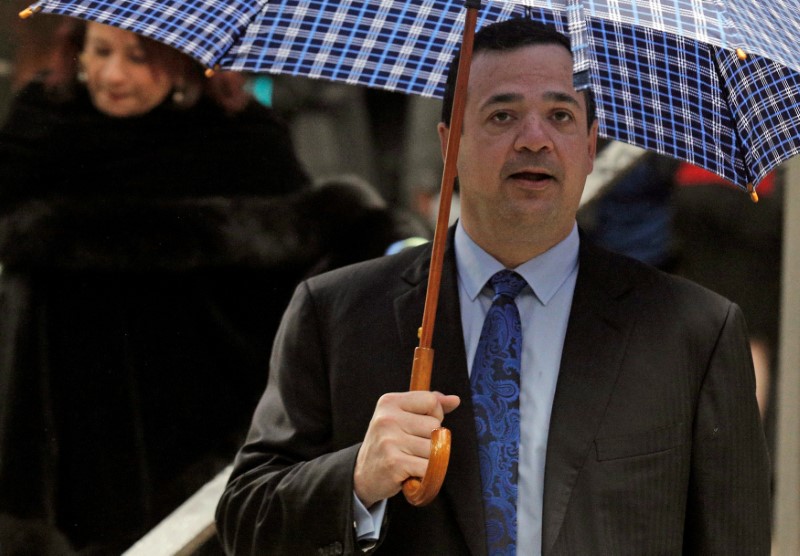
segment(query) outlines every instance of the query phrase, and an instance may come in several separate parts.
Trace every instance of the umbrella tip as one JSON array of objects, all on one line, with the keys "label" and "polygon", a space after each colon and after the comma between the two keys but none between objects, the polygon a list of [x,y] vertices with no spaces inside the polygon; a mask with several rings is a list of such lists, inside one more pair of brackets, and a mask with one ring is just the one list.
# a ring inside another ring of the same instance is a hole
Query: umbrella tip
[{"label": "umbrella tip", "polygon": [[32,6],[23,10],[18,14],[19,18],[23,19],[27,19],[42,10],[41,6]]},{"label": "umbrella tip", "polygon": [[752,183],[748,183],[747,186],[747,190],[753,203],[758,203],[759,199],[758,195],[754,188]]},{"label": "umbrella tip", "polygon": [[739,59],[743,61],[746,60],[748,56],[746,52],[741,48],[737,48],[736,50],[736,54]]},{"label": "umbrella tip", "polygon": [[205,77],[209,78],[213,77],[220,68],[219,64],[217,64],[212,67],[206,69],[204,73]]}]

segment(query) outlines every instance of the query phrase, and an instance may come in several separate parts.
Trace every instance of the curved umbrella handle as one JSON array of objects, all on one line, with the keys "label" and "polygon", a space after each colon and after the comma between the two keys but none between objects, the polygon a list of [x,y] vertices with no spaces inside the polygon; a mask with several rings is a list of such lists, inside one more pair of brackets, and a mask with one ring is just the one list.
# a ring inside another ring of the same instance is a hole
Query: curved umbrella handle
[{"label": "curved umbrella handle", "polygon": [[[418,334],[420,342],[414,353],[410,390],[430,390],[433,356],[432,339],[439,294],[450,207],[457,171],[456,164],[463,119],[477,16],[481,0],[466,0],[465,5],[467,9],[465,18],[462,43],[457,72],[443,172],[438,216],[433,240],[423,320]],[[437,495],[445,478],[450,456],[450,430],[438,427],[431,434],[431,452],[425,477],[408,479],[404,482],[403,491],[408,503],[417,506],[423,506],[431,502]]]},{"label": "curved umbrella handle", "polygon": [[[442,427],[432,430],[431,441],[431,450],[427,469],[424,478],[408,478],[403,485],[403,493],[410,504],[420,507],[429,504],[437,495],[444,481],[449,462],[450,452],[451,434],[449,429]],[[410,391],[429,390],[434,351],[430,348],[416,347],[413,361]]]},{"label": "curved umbrella handle", "polygon": [[410,504],[420,507],[429,504],[437,495],[445,478],[449,462],[450,451],[451,433],[449,429],[442,427],[432,430],[431,443],[431,452],[427,469],[425,475],[422,479],[416,478],[408,478],[403,485],[403,493],[406,499]]}]

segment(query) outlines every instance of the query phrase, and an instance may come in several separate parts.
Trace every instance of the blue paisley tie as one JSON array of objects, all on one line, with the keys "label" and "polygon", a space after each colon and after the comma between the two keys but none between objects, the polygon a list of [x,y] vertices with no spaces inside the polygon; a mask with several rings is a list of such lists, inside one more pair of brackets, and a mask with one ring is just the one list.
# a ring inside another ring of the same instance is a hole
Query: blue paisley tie
[{"label": "blue paisley tie", "polygon": [[485,318],[471,373],[472,394],[479,445],[480,470],[483,488],[488,548],[488,555],[515,555],[517,532],[516,512],[520,427],[519,397],[520,391],[520,358],[522,346],[521,321],[514,299],[527,283],[520,275],[510,270],[504,270],[495,274],[489,281],[495,293],[492,304]]}]

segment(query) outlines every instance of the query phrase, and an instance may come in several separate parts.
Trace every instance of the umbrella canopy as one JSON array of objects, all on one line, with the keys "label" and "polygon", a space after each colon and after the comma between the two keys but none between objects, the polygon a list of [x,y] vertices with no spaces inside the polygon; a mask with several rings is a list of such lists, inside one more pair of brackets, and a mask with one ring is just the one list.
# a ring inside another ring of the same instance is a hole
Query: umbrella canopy
[{"label": "umbrella canopy", "polygon": [[[601,135],[702,166],[741,186],[756,184],[781,162],[800,152],[800,55],[793,37],[800,24],[800,13],[793,0],[671,0],[487,0],[479,12],[478,26],[518,15],[551,23],[572,38],[578,84],[589,84],[596,94]],[[192,56],[206,66],[234,70],[308,76],[427,96],[441,96],[446,68],[461,39],[464,11],[461,2],[446,0],[40,0],[31,9],[83,18],[120,27],[166,43]]]}]

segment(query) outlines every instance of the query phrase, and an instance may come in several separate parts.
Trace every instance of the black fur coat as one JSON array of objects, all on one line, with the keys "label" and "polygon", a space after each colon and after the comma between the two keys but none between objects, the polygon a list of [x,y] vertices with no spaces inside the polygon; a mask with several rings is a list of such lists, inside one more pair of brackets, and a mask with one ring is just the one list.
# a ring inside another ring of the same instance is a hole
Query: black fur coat
[{"label": "black fur coat", "polygon": [[37,84],[22,93],[0,135],[0,502],[0,514],[39,519],[61,530],[76,548],[95,546],[114,554],[129,546],[232,458],[264,386],[272,338],[295,284],[304,276],[382,254],[390,242],[426,231],[388,209],[367,186],[345,182],[313,188],[294,156],[287,131],[269,111],[254,104],[237,116],[228,116],[205,99],[194,109],[181,112],[165,104],[142,118],[115,120],[96,113],[84,93],[65,101],[53,100]]}]

